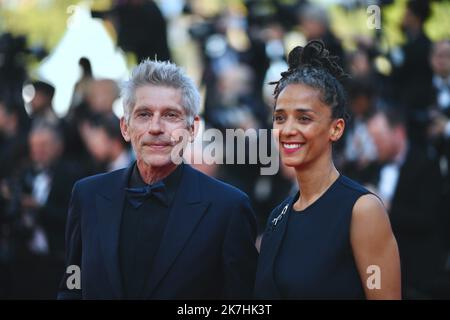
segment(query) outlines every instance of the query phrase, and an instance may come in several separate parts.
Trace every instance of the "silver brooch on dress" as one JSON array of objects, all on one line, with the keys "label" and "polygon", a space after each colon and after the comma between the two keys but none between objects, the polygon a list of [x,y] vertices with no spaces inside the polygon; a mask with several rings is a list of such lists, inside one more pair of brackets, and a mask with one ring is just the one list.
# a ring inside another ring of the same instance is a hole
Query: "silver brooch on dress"
[{"label": "silver brooch on dress", "polygon": [[287,211],[287,210],[289,206],[289,204],[287,204],[283,209],[282,211],[277,217],[272,220],[272,223],[273,229],[277,224],[283,217]]}]

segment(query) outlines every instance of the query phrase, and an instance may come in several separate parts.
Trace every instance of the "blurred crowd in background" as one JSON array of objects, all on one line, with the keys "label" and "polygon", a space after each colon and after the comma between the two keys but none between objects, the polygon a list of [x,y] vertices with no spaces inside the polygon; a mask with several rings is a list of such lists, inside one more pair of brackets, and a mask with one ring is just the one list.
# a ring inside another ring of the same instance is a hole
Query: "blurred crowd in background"
[{"label": "blurred crowd in background", "polygon": [[[251,1],[234,1],[234,6],[226,7],[213,16],[204,16],[201,1],[175,1],[181,8],[177,15],[164,15],[163,1],[116,0],[105,10],[91,10],[92,17],[111,23],[115,30],[117,47],[133,58],[128,68],[147,57],[173,61],[184,66],[197,80],[203,96],[202,115],[204,128],[233,129],[268,129],[272,128],[273,87],[267,84],[279,78],[279,74],[287,68],[286,54],[293,45],[301,45],[312,39],[322,39],[332,54],[337,55],[350,77],[346,82],[349,115],[344,136],[334,149],[336,162],[341,173],[363,184],[379,195],[387,207],[400,250],[406,298],[427,299],[450,298],[450,36],[430,40],[423,26],[433,13],[432,6],[439,5],[449,10],[444,16],[450,18],[450,7],[443,1],[405,0],[400,22],[403,44],[394,47],[384,42],[383,25],[370,35],[355,35],[350,46],[345,44],[331,29],[329,5],[320,5],[315,1]],[[55,298],[56,288],[63,272],[65,222],[72,186],[80,178],[125,167],[134,160],[133,152],[121,136],[118,113],[113,108],[120,94],[120,82],[116,79],[97,78],[92,70],[96,68],[87,56],[76,60],[81,72],[64,115],[52,108],[57,84],[33,76],[27,61],[28,56],[41,61],[49,53],[27,46],[26,37],[4,31],[0,36],[0,298]],[[275,205],[296,190],[294,171],[283,166],[275,176],[262,176],[259,164],[198,165],[199,170],[244,190],[251,198],[257,217],[259,233],[263,232],[268,215]],[[181,22],[197,53],[195,61],[186,59],[187,54],[171,43],[168,24]],[[382,12],[395,1],[349,1],[336,5],[349,12],[376,3]]]}]

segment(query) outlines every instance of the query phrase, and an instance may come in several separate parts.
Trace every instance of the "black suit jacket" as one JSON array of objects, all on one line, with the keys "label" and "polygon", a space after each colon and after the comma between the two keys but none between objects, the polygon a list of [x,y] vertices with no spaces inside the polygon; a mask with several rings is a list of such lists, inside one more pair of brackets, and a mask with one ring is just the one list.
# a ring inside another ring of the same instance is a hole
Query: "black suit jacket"
[{"label": "black suit jacket", "polygon": [[[251,296],[256,269],[257,253],[254,243],[256,235],[256,226],[252,209],[247,196],[237,189],[205,175],[185,164],[183,175],[170,212],[167,225],[164,233],[145,287],[145,297],[152,299],[196,299],[247,298]],[[68,274],[64,274],[60,287],[58,299],[122,299],[123,295],[118,253],[120,226],[125,197],[125,191],[132,167],[87,178],[76,183],[73,190],[66,232],[66,264],[81,266],[81,289],[69,290],[66,285]]]},{"label": "black suit jacket", "polygon": [[429,155],[426,150],[411,146],[401,170],[389,213],[392,227],[398,243],[401,259],[403,283],[405,287],[412,286],[419,289],[428,290],[440,266],[440,256],[442,252],[442,239],[440,231],[440,227],[442,196],[442,180],[438,161]]},{"label": "black suit jacket", "polygon": [[[37,222],[44,230],[48,242],[50,255],[56,258],[62,262],[64,255],[64,229],[66,224],[67,212],[69,204],[71,190],[75,182],[83,176],[83,172],[77,164],[73,162],[62,159],[53,164],[49,169],[48,172],[51,177],[50,187],[48,196],[44,205],[37,210]],[[36,174],[31,167],[25,169],[21,176],[21,184],[22,192],[26,194],[31,194],[34,180]]]}]

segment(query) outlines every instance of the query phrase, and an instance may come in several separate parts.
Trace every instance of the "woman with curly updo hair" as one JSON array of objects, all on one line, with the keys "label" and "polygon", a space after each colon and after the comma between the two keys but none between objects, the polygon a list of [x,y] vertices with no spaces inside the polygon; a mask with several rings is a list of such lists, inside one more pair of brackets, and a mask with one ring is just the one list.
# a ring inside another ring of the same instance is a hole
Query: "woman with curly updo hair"
[{"label": "woman with curly updo hair", "polygon": [[299,191],[296,195],[289,197],[271,212],[262,241],[255,286],[255,297],[261,299],[401,299],[400,263],[397,244],[384,206],[378,197],[354,181],[340,174],[333,163],[332,154],[333,143],[339,140],[344,132],[346,115],[346,101],[342,81],[346,76],[335,57],[331,56],[321,41],[313,40],[304,47],[296,47],[290,53],[288,59],[289,69],[283,73],[274,90],[275,102],[273,118],[274,135],[280,150],[281,159],[285,165],[295,169]]}]

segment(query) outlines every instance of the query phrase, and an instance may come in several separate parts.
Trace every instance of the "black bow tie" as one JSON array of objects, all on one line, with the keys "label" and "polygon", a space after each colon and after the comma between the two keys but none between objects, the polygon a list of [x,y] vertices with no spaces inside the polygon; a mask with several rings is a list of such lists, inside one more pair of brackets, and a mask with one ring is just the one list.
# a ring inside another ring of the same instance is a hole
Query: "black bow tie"
[{"label": "black bow tie", "polygon": [[164,183],[161,181],[151,185],[147,185],[143,187],[133,188],[126,188],[128,201],[129,201],[131,205],[135,208],[139,208],[146,199],[153,195],[154,196],[161,201],[164,205],[168,206],[168,200],[166,194],[166,189]]}]

